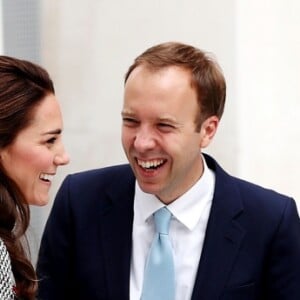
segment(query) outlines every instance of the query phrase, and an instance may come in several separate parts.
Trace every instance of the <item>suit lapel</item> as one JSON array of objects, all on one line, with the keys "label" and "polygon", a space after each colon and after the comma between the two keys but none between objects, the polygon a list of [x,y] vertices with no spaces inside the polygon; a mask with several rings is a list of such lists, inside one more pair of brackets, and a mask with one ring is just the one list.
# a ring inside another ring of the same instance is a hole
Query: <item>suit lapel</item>
[{"label": "suit lapel", "polygon": [[219,299],[221,293],[225,286],[229,274],[239,250],[242,241],[245,234],[244,230],[236,220],[238,215],[242,213],[243,209],[242,203],[238,191],[236,190],[231,178],[212,160],[206,157],[207,162],[210,168],[214,169],[216,176],[216,183],[214,196],[210,215],[207,227],[205,239],[192,296],[192,300],[201,299]]},{"label": "suit lapel", "polygon": [[[192,300],[203,299],[218,299],[226,284],[227,279],[234,262],[244,236],[245,232],[236,219],[242,213],[243,209],[239,194],[230,176],[219,167],[214,160],[207,156],[205,156],[208,166],[213,169],[216,175],[216,184],[212,207],[207,227],[206,234],[193,292],[192,296]],[[134,187],[135,179],[133,173],[129,177],[127,171],[127,175],[122,177],[122,182],[118,182],[118,186],[111,184],[107,190],[107,209],[99,215],[100,223],[100,242],[103,248],[103,257],[105,264],[107,287],[107,299],[116,299],[129,300],[129,294],[130,262],[131,257],[133,212]]]},{"label": "suit lapel", "polygon": [[108,187],[108,194],[109,204],[105,213],[100,218],[100,242],[103,246],[104,259],[105,263],[108,299],[129,299],[129,289],[130,267],[133,216],[134,183],[134,177],[130,175],[130,178],[124,179],[123,183],[118,182],[118,186],[114,186]]}]

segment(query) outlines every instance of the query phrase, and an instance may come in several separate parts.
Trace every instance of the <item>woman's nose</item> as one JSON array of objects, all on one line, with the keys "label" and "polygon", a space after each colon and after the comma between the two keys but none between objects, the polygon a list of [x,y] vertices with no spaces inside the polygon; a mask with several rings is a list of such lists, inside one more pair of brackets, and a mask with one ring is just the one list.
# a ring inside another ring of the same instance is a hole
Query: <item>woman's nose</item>
[{"label": "woman's nose", "polygon": [[65,150],[64,148],[63,148],[60,153],[56,154],[55,158],[54,159],[56,165],[67,165],[70,161],[69,155],[68,154]]}]

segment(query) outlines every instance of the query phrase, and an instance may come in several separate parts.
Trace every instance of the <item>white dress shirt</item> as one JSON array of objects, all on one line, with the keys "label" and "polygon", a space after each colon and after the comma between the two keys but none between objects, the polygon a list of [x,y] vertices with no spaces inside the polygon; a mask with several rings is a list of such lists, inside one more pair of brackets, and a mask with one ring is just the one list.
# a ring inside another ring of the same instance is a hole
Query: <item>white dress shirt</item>
[{"label": "white dress shirt", "polygon": [[[191,298],[196,275],[201,254],[209,215],[215,186],[215,175],[213,171],[208,168],[203,157],[204,169],[203,174],[193,187],[175,201],[167,206],[172,213],[169,234],[174,251],[174,258],[176,282],[176,300],[190,300]],[[132,250],[130,280],[130,300],[139,300],[142,293],[144,270],[148,252],[155,233],[155,229],[153,217],[153,213],[160,208],[165,206],[155,195],[144,193],[136,181],[134,204],[134,215],[132,239],[133,239]]]}]

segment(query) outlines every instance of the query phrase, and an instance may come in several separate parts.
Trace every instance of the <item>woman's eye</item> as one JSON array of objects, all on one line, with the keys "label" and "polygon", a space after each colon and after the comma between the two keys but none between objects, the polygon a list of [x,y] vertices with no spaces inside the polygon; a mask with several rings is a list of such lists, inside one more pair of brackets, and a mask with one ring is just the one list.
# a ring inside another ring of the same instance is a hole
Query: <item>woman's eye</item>
[{"label": "woman's eye", "polygon": [[55,137],[49,139],[45,142],[48,144],[54,144],[57,138]]}]

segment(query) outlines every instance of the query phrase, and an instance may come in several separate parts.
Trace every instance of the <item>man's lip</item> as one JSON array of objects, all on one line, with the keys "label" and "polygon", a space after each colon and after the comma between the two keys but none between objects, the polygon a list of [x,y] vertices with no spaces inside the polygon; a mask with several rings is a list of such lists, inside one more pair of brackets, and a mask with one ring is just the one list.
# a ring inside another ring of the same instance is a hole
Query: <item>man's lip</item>
[{"label": "man's lip", "polygon": [[138,165],[143,168],[148,169],[153,168],[157,168],[163,165],[166,161],[167,160],[159,158],[151,159],[139,159],[137,158],[136,160]]}]

